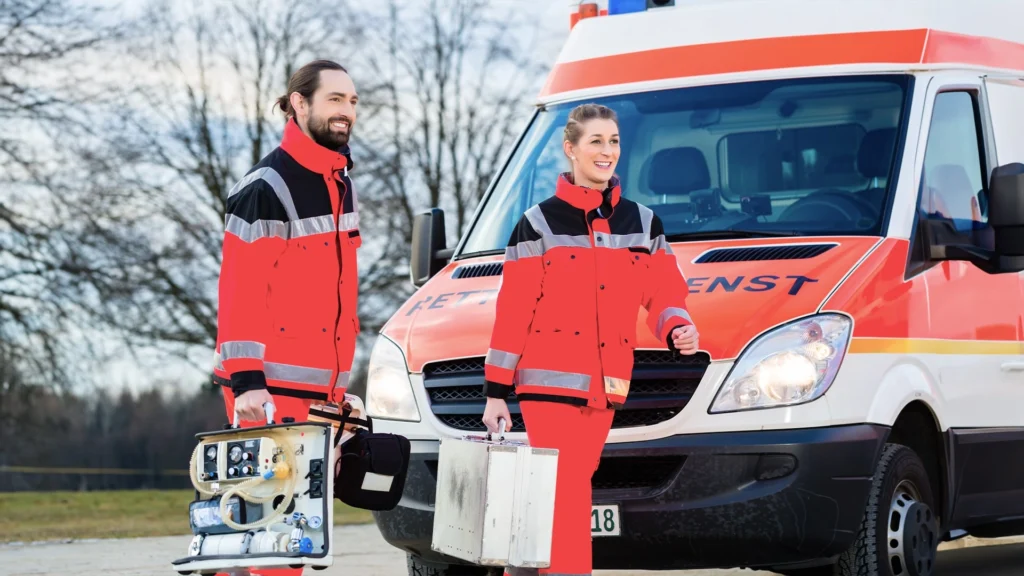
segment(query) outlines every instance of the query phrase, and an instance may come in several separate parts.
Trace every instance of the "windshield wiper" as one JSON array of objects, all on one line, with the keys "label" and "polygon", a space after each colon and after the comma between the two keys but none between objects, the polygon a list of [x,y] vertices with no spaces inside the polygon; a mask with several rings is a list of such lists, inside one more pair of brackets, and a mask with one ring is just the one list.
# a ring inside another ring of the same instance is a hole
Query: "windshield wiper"
[{"label": "windshield wiper", "polygon": [[797,237],[805,235],[794,231],[760,230],[724,229],[666,235],[666,240],[672,242],[677,242],[691,240],[699,240],[733,238],[751,238],[774,237]]},{"label": "windshield wiper", "polygon": [[483,251],[469,252],[461,254],[455,259],[459,260],[471,258],[476,257],[480,257],[504,254],[506,250],[503,248],[500,249],[484,250]]}]

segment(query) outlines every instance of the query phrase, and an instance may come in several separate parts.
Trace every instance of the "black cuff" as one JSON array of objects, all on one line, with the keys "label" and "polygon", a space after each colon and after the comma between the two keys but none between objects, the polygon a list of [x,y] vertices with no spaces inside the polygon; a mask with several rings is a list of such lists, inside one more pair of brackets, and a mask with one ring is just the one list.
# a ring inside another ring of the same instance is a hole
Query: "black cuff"
[{"label": "black cuff", "polygon": [[484,391],[486,397],[506,400],[513,390],[513,386],[507,385],[485,380]]},{"label": "black cuff", "polygon": [[231,386],[233,394],[236,398],[241,394],[253,390],[266,389],[267,385],[264,371],[245,371],[237,372],[231,375]]},{"label": "black cuff", "polygon": [[670,351],[675,349],[673,342],[672,335],[675,330],[686,325],[677,325],[671,328],[666,338],[667,346]]}]

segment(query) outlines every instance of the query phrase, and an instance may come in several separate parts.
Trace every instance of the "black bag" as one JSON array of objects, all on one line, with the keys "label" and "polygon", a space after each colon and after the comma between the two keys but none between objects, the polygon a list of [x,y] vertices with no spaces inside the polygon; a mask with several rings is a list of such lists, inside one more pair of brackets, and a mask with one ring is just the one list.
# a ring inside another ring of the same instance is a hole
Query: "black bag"
[{"label": "black bag", "polygon": [[[346,504],[356,508],[370,510],[391,510],[396,507],[403,493],[410,457],[410,441],[401,435],[372,432],[372,420],[350,419],[347,410],[342,417],[341,431],[347,421],[365,426],[357,429],[354,436],[345,441],[341,446],[341,456],[335,464],[334,496]],[[342,437],[339,430],[336,441]]]}]

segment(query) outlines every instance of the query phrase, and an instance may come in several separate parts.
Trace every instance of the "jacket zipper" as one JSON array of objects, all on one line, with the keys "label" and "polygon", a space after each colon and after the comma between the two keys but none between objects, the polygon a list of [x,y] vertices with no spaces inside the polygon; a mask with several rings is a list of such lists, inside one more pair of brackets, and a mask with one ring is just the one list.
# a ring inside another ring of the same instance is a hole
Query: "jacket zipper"
[{"label": "jacket zipper", "polygon": [[598,340],[598,353],[601,381],[597,383],[603,391],[603,376],[604,372],[603,367],[604,359],[601,346],[602,334],[600,328],[600,309],[599,300],[600,290],[598,287],[600,281],[598,263],[598,251],[596,250],[595,233],[590,222],[587,218],[585,211],[584,218],[589,232],[588,236],[593,252],[594,272],[595,306],[595,322],[597,330]]},{"label": "jacket zipper", "polygon": [[[338,211],[335,217],[336,249],[336,253],[338,264],[338,283],[335,287],[337,298],[337,313],[335,325],[335,348],[336,370],[340,379],[340,362],[338,358],[337,343],[339,338],[338,333],[342,311],[342,300],[339,287],[342,282],[342,268],[343,270],[342,254],[340,246],[341,242],[340,221],[340,216],[343,212],[343,202],[344,198],[339,187],[338,204]],[[345,195],[348,191],[348,185],[342,180],[341,184],[345,189]]]}]

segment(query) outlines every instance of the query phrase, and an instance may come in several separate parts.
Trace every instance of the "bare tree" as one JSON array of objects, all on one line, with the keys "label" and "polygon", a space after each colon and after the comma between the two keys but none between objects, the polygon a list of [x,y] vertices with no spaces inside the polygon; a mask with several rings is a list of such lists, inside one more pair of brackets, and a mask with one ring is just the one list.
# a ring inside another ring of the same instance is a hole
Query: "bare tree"
[{"label": "bare tree", "polygon": [[[153,33],[150,47],[138,52],[159,82],[133,93],[130,109],[142,111],[123,115],[100,173],[120,175],[121,187],[107,192],[110,211],[145,199],[137,208],[145,214],[130,227],[106,227],[103,242],[129,246],[117,267],[131,277],[131,293],[110,286],[105,289],[106,321],[131,333],[138,344],[168,346],[184,354],[192,346],[212,346],[216,333],[216,287],[226,192],[245,170],[277,145],[284,119],[269,108],[296,67],[316,57],[334,57],[351,70],[361,94],[361,110],[353,135],[356,183],[366,240],[361,260],[362,324],[367,334],[375,333],[409,291],[406,271],[412,219],[419,207],[444,205],[454,217],[456,234],[461,231],[529,110],[529,100],[544,70],[528,60],[514,21],[492,9],[488,0],[392,3],[381,11],[378,5],[226,0],[194,4],[190,12],[156,3],[149,15]],[[147,240],[131,243],[140,234]]]},{"label": "bare tree", "polygon": [[[361,261],[361,319],[366,335],[374,334],[409,292],[407,262],[413,215],[421,208],[440,205],[449,211],[452,237],[462,231],[529,110],[543,70],[529,60],[527,25],[497,11],[489,0],[413,1],[384,3],[266,0],[151,0],[128,32],[114,37],[113,49],[101,51],[102,67],[92,66],[83,86],[98,87],[76,118],[81,134],[69,139],[60,114],[48,115],[59,104],[17,91],[4,92],[8,76],[52,78],[40,69],[7,67],[4,35],[0,39],[0,102],[22,97],[20,108],[0,109],[0,117],[33,127],[52,126],[51,141],[69,158],[64,164],[43,154],[30,157],[0,138],[0,152],[20,168],[20,182],[30,183],[35,195],[0,189],[0,337],[19,342],[23,352],[65,346],[76,355],[96,341],[92,332],[114,333],[133,354],[151,350],[208,363],[216,335],[217,290],[226,197],[231,186],[279,142],[284,118],[270,107],[297,66],[315,58],[334,58],[349,67],[363,98],[353,137],[355,181],[365,233]],[[25,2],[0,0],[1,9],[14,2],[23,16],[5,20],[9,11],[0,9],[0,28],[13,38],[30,16],[72,13],[64,0]],[[56,33],[77,49],[95,49],[96,38]],[[51,60],[58,78],[68,67]]]},{"label": "bare tree", "polygon": [[358,70],[371,81],[376,98],[366,102],[371,119],[359,134],[368,152],[361,198],[363,210],[370,213],[371,236],[387,239],[364,276],[364,290],[374,294],[377,314],[365,323],[375,331],[410,292],[407,270],[413,218],[420,209],[437,206],[447,210],[450,241],[464,233],[469,219],[529,114],[531,101],[546,68],[531,57],[531,23],[520,19],[514,11],[505,13],[489,0],[453,0],[410,3],[392,0],[379,13],[368,15],[368,49],[360,51]]},{"label": "bare tree", "polygon": [[78,162],[68,144],[91,135],[90,112],[102,104],[103,91],[84,65],[104,55],[103,50],[122,37],[122,26],[109,24],[106,10],[81,6],[66,0],[0,0],[0,343],[6,347],[4,361],[17,362],[33,381],[61,382],[63,371],[85,356],[90,344],[85,311],[96,303],[96,295],[83,280],[86,276],[103,273],[77,252],[76,238],[82,226],[76,220],[77,211],[87,208],[80,191],[85,184],[72,168]]},{"label": "bare tree", "polygon": [[338,53],[347,45],[344,32],[328,23],[340,21],[345,5],[334,1],[289,2],[268,0],[234,0],[178,2],[159,0],[149,4],[145,19],[152,33],[136,41],[123,65],[139,74],[143,80],[124,92],[116,115],[112,116],[110,135],[92,171],[97,179],[109,178],[115,185],[95,193],[105,200],[104,214],[121,214],[98,225],[92,237],[103,245],[120,247],[111,268],[118,271],[118,281],[97,284],[105,305],[99,311],[105,324],[120,329],[134,350],[156,346],[185,357],[196,346],[211,348],[216,338],[217,288],[227,190],[278,143],[284,118],[272,114],[270,105],[283,91],[289,76],[303,61]]}]

